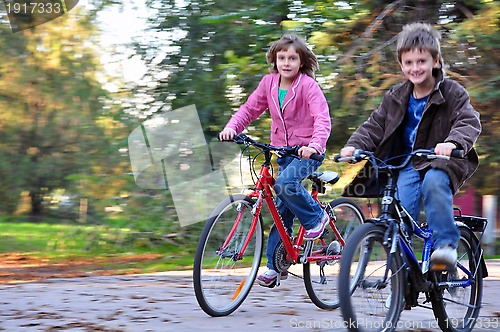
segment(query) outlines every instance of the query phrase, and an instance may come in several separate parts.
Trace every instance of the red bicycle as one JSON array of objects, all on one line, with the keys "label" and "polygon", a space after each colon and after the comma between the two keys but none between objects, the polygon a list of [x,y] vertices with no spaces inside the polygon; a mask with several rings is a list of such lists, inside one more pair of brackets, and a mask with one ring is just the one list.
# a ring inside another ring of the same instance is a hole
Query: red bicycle
[{"label": "red bicycle", "polygon": [[[220,203],[209,217],[200,236],[194,260],[193,282],[196,298],[201,308],[210,316],[226,316],[235,311],[243,302],[249,293],[257,275],[264,247],[264,236],[262,216],[262,205],[266,202],[273,222],[278,230],[281,240],[275,250],[273,265],[275,270],[280,273],[287,270],[293,264],[303,264],[303,278],[306,290],[313,303],[323,309],[334,309],[340,305],[336,294],[338,281],[339,262],[346,239],[364,220],[363,212],[357,203],[347,198],[338,198],[329,203],[319,202],[318,193],[325,193],[325,184],[335,184],[339,179],[339,174],[331,171],[314,173],[307,178],[312,181],[311,195],[327,212],[330,217],[329,223],[321,237],[313,241],[304,241],[305,229],[300,225],[291,237],[287,232],[276,207],[272,190],[274,183],[271,164],[272,153],[297,156],[298,147],[274,146],[258,142],[245,135],[235,135],[234,142],[245,145],[245,149],[253,145],[260,152],[250,160],[250,169],[255,172],[254,164],[257,156],[263,154],[264,160],[251,193],[231,195]],[[322,158],[319,154],[311,158]]]}]

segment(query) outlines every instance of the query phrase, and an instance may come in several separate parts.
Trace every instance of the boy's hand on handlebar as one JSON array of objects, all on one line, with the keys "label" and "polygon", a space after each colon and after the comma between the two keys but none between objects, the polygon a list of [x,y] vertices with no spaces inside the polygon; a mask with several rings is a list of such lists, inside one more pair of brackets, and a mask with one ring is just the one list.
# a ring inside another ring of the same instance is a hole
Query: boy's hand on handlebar
[{"label": "boy's hand on handlebar", "polygon": [[303,147],[300,147],[297,153],[299,157],[306,159],[310,159],[311,155],[315,154],[318,152],[313,148],[305,146],[301,146]]},{"label": "boy's hand on handlebar", "polygon": [[343,148],[342,148],[340,152],[340,156],[341,158],[352,157],[354,153],[355,149],[356,148],[351,146],[347,146]]},{"label": "boy's hand on handlebar", "polygon": [[362,160],[365,156],[356,155],[356,151],[362,151],[360,150],[356,150],[356,148],[352,146],[347,146],[343,148],[342,148],[339,154],[334,157],[335,162],[340,162],[355,163]]},{"label": "boy's hand on handlebar", "polygon": [[228,141],[233,140],[234,136],[236,135],[236,131],[230,128],[225,128],[224,130],[219,133],[219,140],[224,141]]},{"label": "boy's hand on handlebar", "polygon": [[[339,155],[341,159],[344,158],[350,158],[354,156],[354,151],[355,153],[356,149],[354,146],[346,146],[341,150]],[[353,163],[356,161],[353,159],[351,160],[345,160],[349,163]]]},{"label": "boy's hand on handlebar", "polygon": [[456,149],[457,149],[457,147],[454,143],[448,142],[444,143],[438,143],[434,149],[434,153],[437,155],[446,156],[446,157],[450,157],[453,150]]}]

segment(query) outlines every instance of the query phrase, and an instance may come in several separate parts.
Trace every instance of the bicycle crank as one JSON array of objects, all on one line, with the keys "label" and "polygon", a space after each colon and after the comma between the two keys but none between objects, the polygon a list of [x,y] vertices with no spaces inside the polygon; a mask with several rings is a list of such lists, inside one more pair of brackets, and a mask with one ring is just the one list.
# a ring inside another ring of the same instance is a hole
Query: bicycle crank
[{"label": "bicycle crank", "polygon": [[279,273],[284,272],[288,270],[292,264],[292,262],[288,260],[287,259],[287,252],[285,247],[282,241],[280,239],[280,241],[276,247],[274,253],[274,258],[273,262],[274,270]]}]

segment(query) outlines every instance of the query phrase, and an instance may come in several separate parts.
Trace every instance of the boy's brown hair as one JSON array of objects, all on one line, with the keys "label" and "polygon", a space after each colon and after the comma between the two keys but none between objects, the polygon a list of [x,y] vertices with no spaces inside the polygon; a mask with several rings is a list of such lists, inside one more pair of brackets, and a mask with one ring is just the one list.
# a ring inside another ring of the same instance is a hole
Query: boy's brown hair
[{"label": "boy's brown hair", "polygon": [[301,67],[299,71],[313,78],[314,78],[314,71],[319,69],[319,66],[316,55],[308,48],[307,44],[304,39],[294,34],[285,34],[277,41],[271,44],[270,48],[267,53],[266,57],[268,64],[273,67],[269,70],[273,73],[279,72],[276,66],[276,62],[277,52],[282,51],[287,51],[290,46],[293,46],[297,53],[299,54],[301,63]]},{"label": "boy's brown hair", "polygon": [[417,50],[428,50],[434,59],[439,58],[440,69],[444,70],[444,61],[441,53],[440,42],[441,36],[439,32],[428,23],[411,23],[404,26],[401,32],[399,33],[397,43],[397,54],[398,60],[401,64],[402,53],[416,49]]}]

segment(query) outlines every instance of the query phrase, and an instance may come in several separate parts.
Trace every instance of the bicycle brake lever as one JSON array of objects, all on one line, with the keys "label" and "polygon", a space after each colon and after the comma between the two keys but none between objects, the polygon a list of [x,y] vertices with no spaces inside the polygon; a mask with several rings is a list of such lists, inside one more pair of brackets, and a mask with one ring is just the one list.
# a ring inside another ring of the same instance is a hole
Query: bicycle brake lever
[{"label": "bicycle brake lever", "polygon": [[354,158],[356,162],[359,162],[363,160],[367,157],[370,156],[363,151],[365,150],[359,149],[355,149],[353,153],[352,158]]}]

